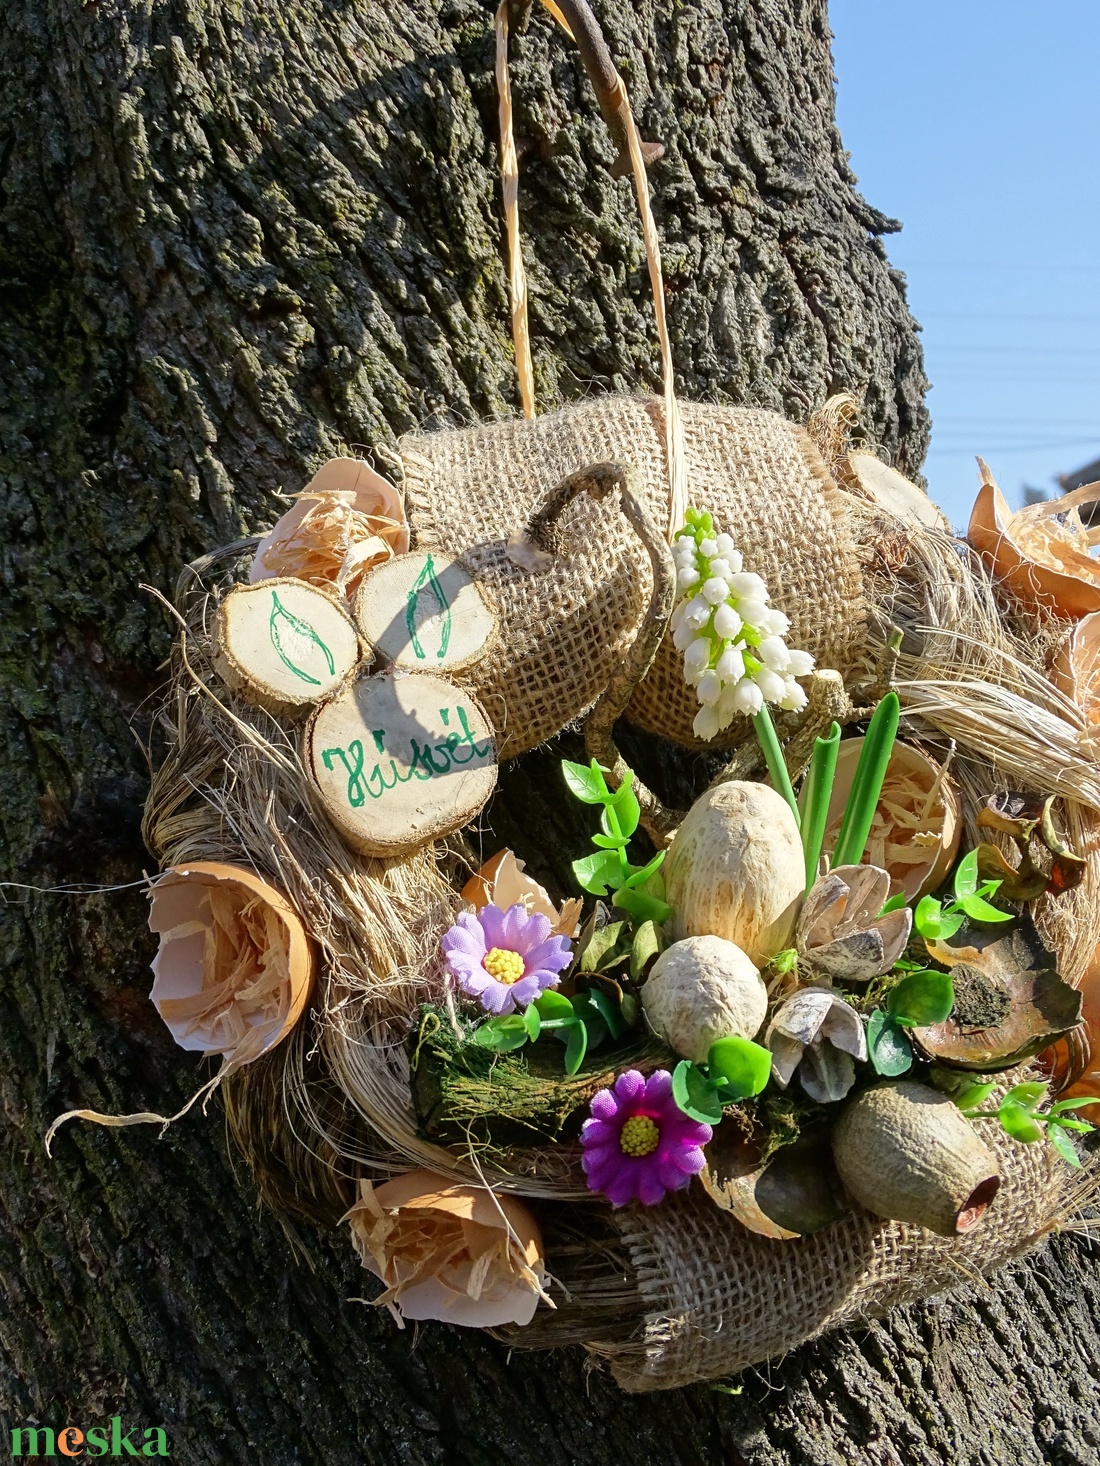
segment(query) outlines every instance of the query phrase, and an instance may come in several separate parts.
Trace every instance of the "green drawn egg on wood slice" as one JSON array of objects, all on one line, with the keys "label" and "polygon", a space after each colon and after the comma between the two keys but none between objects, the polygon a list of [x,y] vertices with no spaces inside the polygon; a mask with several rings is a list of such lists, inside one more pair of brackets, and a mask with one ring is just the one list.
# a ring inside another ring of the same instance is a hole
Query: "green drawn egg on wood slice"
[{"label": "green drawn egg on wood slice", "polygon": [[347,843],[365,855],[394,856],[412,851],[463,826],[479,812],[492,794],[498,776],[495,733],[483,709],[464,687],[435,673],[413,673],[396,669],[372,676],[361,675],[343,686],[315,711],[306,731],[306,762],[323,806]]},{"label": "green drawn egg on wood slice", "polygon": [[246,700],[285,716],[308,708],[335,690],[358,664],[361,644],[354,623],[343,605],[319,589],[303,581],[282,577],[232,589],[219,606],[215,635],[215,665],[223,680]]},{"label": "green drawn egg on wood slice", "polygon": [[365,573],[355,600],[355,616],[362,634],[382,660],[397,667],[412,670],[455,672],[477,663],[491,648],[497,636],[497,619],[484,590],[457,561],[438,551],[418,551],[393,558]]}]

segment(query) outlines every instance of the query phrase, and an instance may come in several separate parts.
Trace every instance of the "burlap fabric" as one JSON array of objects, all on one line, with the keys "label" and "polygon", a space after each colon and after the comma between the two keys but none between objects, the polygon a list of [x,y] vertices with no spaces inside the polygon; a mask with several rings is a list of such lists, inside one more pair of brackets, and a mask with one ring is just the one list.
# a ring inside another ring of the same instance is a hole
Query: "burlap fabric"
[{"label": "burlap fabric", "polygon": [[1021,1255],[1043,1238],[1071,1209],[1070,1192],[1080,1180],[1047,1144],[1020,1145],[991,1123],[981,1135],[1000,1157],[1003,1185],[985,1217],[963,1238],[949,1240],[907,1223],[883,1222],[863,1212],[805,1238],[779,1242],[753,1234],[715,1206],[699,1187],[666,1198],[659,1208],[630,1207],[614,1217],[634,1270],[645,1313],[641,1336],[631,1343],[589,1344],[590,1352],[606,1358],[618,1383],[629,1392],[673,1388],[734,1373],[775,1357],[826,1331],[884,1315],[894,1307],[967,1282]]},{"label": "burlap fabric", "polygon": [[[561,479],[594,460],[627,462],[639,472],[646,507],[662,529],[669,516],[662,405],[657,399],[608,395],[552,415],[403,438],[399,444],[406,504],[415,544],[463,558],[498,608],[502,633],[499,646],[487,660],[464,675],[495,722],[503,756],[515,756],[538,745],[581,715],[598,697],[641,623],[652,587],[644,549],[614,506],[580,499],[562,517],[562,556],[543,571],[522,570],[508,555],[508,542]],[[809,435],[771,411],[684,402],[682,406],[688,501],[711,512],[742,549],[746,567],[764,576],[776,604],[791,617],[790,644],[810,650],[820,664],[845,672],[857,664],[867,631],[859,565],[845,521],[846,494],[832,482]],[[667,640],[629,706],[628,717],[649,731],[694,747],[691,725],[699,704],[683,680],[679,656]],[[710,746],[731,746],[744,737],[749,724],[740,719]]]}]

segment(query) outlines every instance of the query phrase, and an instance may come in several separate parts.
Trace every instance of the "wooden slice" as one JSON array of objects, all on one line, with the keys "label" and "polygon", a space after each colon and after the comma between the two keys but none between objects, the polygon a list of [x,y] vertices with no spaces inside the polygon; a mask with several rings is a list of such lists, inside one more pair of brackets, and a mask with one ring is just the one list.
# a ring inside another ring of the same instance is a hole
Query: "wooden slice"
[{"label": "wooden slice", "polygon": [[397,557],[366,572],[355,600],[355,615],[363,635],[381,657],[397,667],[413,670],[456,671],[478,662],[490,648],[497,634],[497,619],[474,579],[454,559],[440,552],[419,551]]},{"label": "wooden slice", "polygon": [[496,785],[497,763],[494,732],[483,710],[465,690],[437,674],[394,672],[356,678],[316,711],[307,731],[307,763],[326,810],[349,844],[365,854],[387,856],[407,853],[464,825],[483,807]]},{"label": "wooden slice", "polygon": [[313,585],[296,579],[281,577],[234,588],[219,606],[215,635],[215,666],[225,682],[247,700],[280,715],[292,715],[332,693],[359,662],[360,646],[355,627],[345,608]]}]

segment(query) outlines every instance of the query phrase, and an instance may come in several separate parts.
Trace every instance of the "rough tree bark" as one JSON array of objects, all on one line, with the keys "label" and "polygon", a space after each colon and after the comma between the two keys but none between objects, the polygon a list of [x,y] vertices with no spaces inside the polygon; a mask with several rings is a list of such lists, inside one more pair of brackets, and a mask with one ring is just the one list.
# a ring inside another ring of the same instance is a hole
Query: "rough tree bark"
[{"label": "rough tree bark", "polygon": [[[169,641],[165,619],[138,584],[169,587],[181,562],[272,518],[277,490],[296,490],[319,460],[344,445],[384,446],[409,427],[515,411],[498,204],[490,10],[482,0],[232,0],[8,0],[0,16],[0,256],[3,446],[3,857],[12,879],[38,886],[136,882],[147,863],[137,830],[146,777],[134,735]],[[0,1041],[0,1454],[21,1422],[164,1424],[179,1462],[611,1462],[1096,1462],[1097,1287],[1078,1239],[1063,1239],[997,1283],[818,1344],[745,1378],[741,1395],[625,1398],[575,1352],[525,1356],[443,1326],[403,1334],[350,1299],[364,1290],[345,1239],[302,1230],[303,1262],[234,1168],[214,1115],[156,1133],[69,1129],[48,1164],[41,1139],[50,1118],[76,1102],[123,1110],[169,1105],[196,1080],[145,1002],[151,947],[140,890],[77,897],[6,890]],[[878,237],[896,227],[859,198],[836,129],[824,0],[604,0],[599,8],[648,136],[668,147],[653,175],[681,390],[805,414],[841,387],[863,394],[865,432],[914,473],[925,450],[924,380],[915,325]],[[609,178],[612,151],[575,55],[540,11],[512,49],[539,396],[543,408],[591,390],[658,385],[647,282],[628,184]],[[530,854],[561,835],[541,755],[508,775],[491,816],[497,831]]]}]

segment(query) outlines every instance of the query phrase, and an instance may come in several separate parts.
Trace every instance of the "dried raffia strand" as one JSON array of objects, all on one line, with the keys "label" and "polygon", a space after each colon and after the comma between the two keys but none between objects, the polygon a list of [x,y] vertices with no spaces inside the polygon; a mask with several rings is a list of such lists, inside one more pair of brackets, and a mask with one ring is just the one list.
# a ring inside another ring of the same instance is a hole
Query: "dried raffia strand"
[{"label": "dried raffia strand", "polygon": [[[591,73],[592,49],[599,51],[600,75],[592,77],[605,118],[625,138],[641,218],[662,361],[665,410],[665,439],[670,498],[667,534],[669,541],[683,522],[688,504],[683,430],[674,385],[674,366],[666,317],[660,245],[650,203],[645,157],[658,158],[664,150],[658,144],[643,144],[637,131],[625,85],[612,63],[587,5],[565,7],[588,23],[582,51]],[[509,268],[513,332],[521,397],[526,417],[534,416],[525,279],[519,242],[518,177],[511,123],[511,104],[507,65],[507,0],[501,0],[496,13],[496,65],[501,133],[501,167],[508,232]],[[571,38],[578,39],[577,31],[557,4],[542,2]]]},{"label": "dried raffia strand", "polygon": [[527,303],[527,288],[521,248],[518,203],[518,165],[513,135],[511,95],[508,68],[508,16],[509,0],[501,0],[496,12],[496,78],[498,91],[503,199],[506,219],[511,317],[518,383],[524,417],[535,417],[534,386]]},{"label": "dried raffia strand", "polygon": [[650,203],[644,156],[622,77],[616,77],[621,95],[621,112],[626,128],[637,198],[642,220],[649,273],[661,350],[665,406],[665,430],[670,488],[670,508],[668,534],[670,541],[684,521],[688,503],[682,426],[675,392],[673,359],[665,312],[663,277],[659,241]]}]

